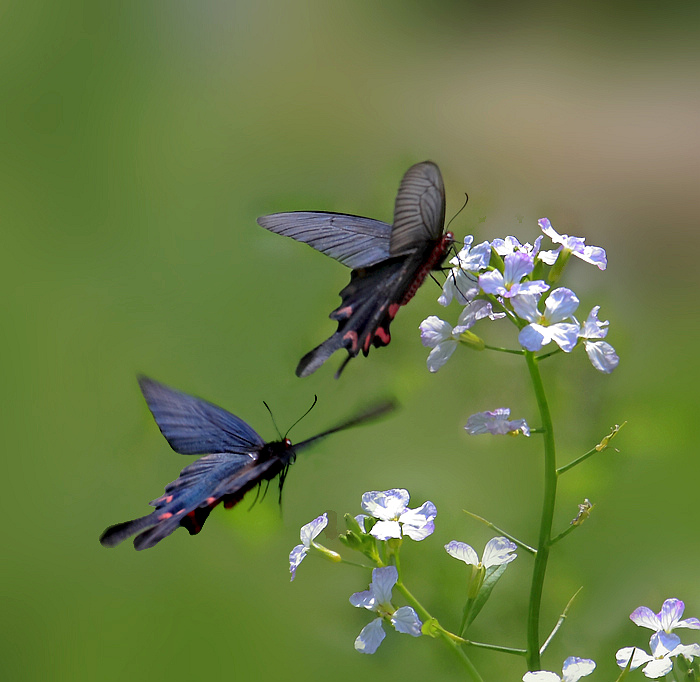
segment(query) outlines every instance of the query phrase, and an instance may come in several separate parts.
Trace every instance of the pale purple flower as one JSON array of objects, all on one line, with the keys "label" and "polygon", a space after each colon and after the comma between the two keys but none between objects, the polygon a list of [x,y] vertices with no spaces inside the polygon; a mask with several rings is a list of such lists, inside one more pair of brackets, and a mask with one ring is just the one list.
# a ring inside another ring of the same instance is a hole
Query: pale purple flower
[{"label": "pale purple flower", "polygon": [[536,671],[527,673],[522,677],[523,682],[576,682],[583,677],[591,674],[596,666],[594,661],[590,659],[584,659],[572,656],[566,659],[563,665],[561,678],[556,673],[545,671]]},{"label": "pale purple flower", "polygon": [[362,497],[362,509],[377,520],[369,533],[379,540],[387,540],[391,538],[401,538],[403,534],[416,541],[423,540],[434,532],[434,522],[437,512],[435,505],[427,500],[421,507],[409,510],[408,505],[410,497],[408,491],[404,489],[392,489],[385,491],[372,491],[364,493]]},{"label": "pale purple flower", "polygon": [[602,247],[586,246],[584,238],[574,237],[557,233],[551,225],[551,223],[546,217],[537,221],[544,234],[548,236],[556,244],[561,244],[559,250],[568,250],[576,257],[588,263],[595,265],[601,270],[605,270],[607,266],[606,252]]},{"label": "pale purple flower", "polygon": [[553,341],[565,352],[571,352],[577,343],[580,328],[578,324],[564,321],[570,318],[580,303],[574,292],[566,288],[559,288],[552,291],[548,296],[545,302],[545,313],[540,313],[538,309],[539,295],[522,294],[510,300],[514,310],[521,319],[531,322],[519,332],[519,341],[521,346],[527,350],[534,352]]},{"label": "pale purple flower", "polygon": [[653,634],[650,641],[651,655],[637,647],[624,647],[616,652],[616,660],[620,668],[624,669],[632,658],[630,669],[635,669],[644,665],[643,673],[649,678],[656,679],[664,676],[672,670],[674,657],[682,655],[691,662],[696,657],[700,657],[700,645],[696,644],[686,645],[680,644],[680,639],[675,635],[668,635],[665,644],[658,632]]},{"label": "pale purple flower", "polygon": [[355,641],[355,649],[359,652],[367,654],[374,654],[386,635],[381,624],[384,619],[389,620],[395,629],[399,632],[417,637],[421,635],[421,628],[422,624],[413,607],[405,606],[395,610],[391,603],[392,590],[398,579],[398,571],[394,565],[372,569],[372,580],[367,591],[355,593],[350,597],[350,603],[356,607],[362,607],[379,615],[376,619],[362,629]]},{"label": "pale purple flower", "polygon": [[465,543],[454,540],[445,545],[445,549],[450,556],[462,561],[468,565],[487,568],[501,565],[509,563],[515,559],[518,555],[511,553],[518,549],[516,545],[505,537],[495,537],[488,542],[485,547],[482,560],[480,561],[477,553],[471,546]]},{"label": "pale purple flower", "polygon": [[484,434],[503,435],[513,433],[520,431],[524,436],[530,436],[530,431],[529,427],[524,419],[516,420],[509,420],[510,412],[510,408],[498,408],[492,411],[487,411],[474,414],[469,417],[465,428],[468,433],[472,435]]},{"label": "pale purple flower", "polygon": [[419,327],[421,334],[421,341],[425,347],[433,348],[427,357],[427,366],[430,372],[437,372],[447,361],[455,351],[463,333],[470,329],[479,320],[485,318],[496,319],[503,317],[504,313],[493,313],[491,304],[483,300],[475,300],[468,304],[463,310],[459,317],[457,326],[453,327],[447,322],[435,316],[430,316],[423,321]]},{"label": "pale purple flower", "polygon": [[470,235],[464,238],[464,246],[457,255],[449,261],[453,266],[443,286],[443,292],[437,301],[442,305],[447,307],[454,297],[461,305],[465,305],[477,295],[479,290],[477,280],[474,275],[488,267],[491,254],[491,247],[489,242],[485,241],[472,248],[473,237]]},{"label": "pale purple flower", "polygon": [[601,306],[595,306],[590,312],[588,317],[581,327],[578,336],[583,339],[584,347],[594,368],[603,373],[610,373],[619,365],[619,358],[614,349],[610,344],[602,340],[608,333],[608,321],[602,321],[598,320],[598,312]]},{"label": "pale purple flower", "polygon": [[630,615],[630,619],[638,626],[648,628],[659,634],[660,639],[668,649],[672,649],[675,641],[667,637],[674,629],[679,628],[700,629],[700,621],[696,618],[681,619],[685,607],[684,602],[678,599],[672,598],[664,601],[660,612],[656,614],[646,606],[640,606]]},{"label": "pale purple flower", "polygon": [[328,521],[326,513],[323,514],[301,528],[300,537],[302,543],[294,547],[289,556],[290,565],[291,581],[295,579],[295,573],[298,567],[305,557],[312,545],[314,545],[313,541],[323,530],[327,525]]},{"label": "pale purple flower", "polygon": [[542,280],[520,282],[523,278],[531,274],[534,268],[534,259],[530,254],[522,252],[516,252],[505,256],[504,261],[504,273],[497,270],[488,271],[479,276],[479,285],[485,293],[509,298],[519,294],[537,294],[546,291],[550,287]]}]

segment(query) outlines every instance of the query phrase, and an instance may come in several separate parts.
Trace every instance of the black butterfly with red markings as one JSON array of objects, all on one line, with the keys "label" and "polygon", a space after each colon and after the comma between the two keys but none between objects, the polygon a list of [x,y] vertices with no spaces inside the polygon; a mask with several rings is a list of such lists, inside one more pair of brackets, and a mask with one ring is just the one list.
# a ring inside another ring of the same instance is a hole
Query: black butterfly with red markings
[{"label": "black butterfly with red markings", "polygon": [[308,244],[352,269],[350,282],[340,293],[343,303],[329,315],[338,322],[337,332],[302,358],[296,370],[297,377],[308,376],[316,370],[337,350],[344,347],[349,354],[336,374],[336,379],[351,358],[356,357],[361,350],[366,357],[372,345],[379,347],[388,345],[391,339],[389,327],[399,308],[407,304],[432,270],[439,270],[454,239],[451,232],[443,233],[445,214],[445,195],[442,177],[437,165],[428,161],[413,165],[403,176],[396,198],[393,225],[369,218],[326,212],[286,212],[260,217],[257,222],[266,229]]},{"label": "black butterfly with red markings", "polygon": [[137,551],[151,547],[183,525],[191,534],[198,534],[214,506],[222,502],[225,508],[232,508],[252,489],[279,476],[280,497],[289,466],[293,463],[299,450],[324,437],[383,414],[394,408],[390,403],[381,404],[337,426],[295,445],[287,437],[279,441],[266,442],[244,421],[225,410],[201,399],[179,392],[146,377],[139,377],[142,392],[159,428],[174,451],[186,455],[205,455],[181,471],[178,479],[166,486],[164,495],[149,503],[156,508],[151,514],[109,527],[100,538],[102,546],[113,547],[132,535],[139,533],[133,541]]}]

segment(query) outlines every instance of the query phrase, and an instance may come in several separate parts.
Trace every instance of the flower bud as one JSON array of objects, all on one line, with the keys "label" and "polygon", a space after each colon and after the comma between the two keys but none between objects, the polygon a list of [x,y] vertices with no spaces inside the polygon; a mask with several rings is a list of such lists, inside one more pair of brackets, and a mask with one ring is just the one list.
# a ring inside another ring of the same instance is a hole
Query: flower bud
[{"label": "flower bud", "polygon": [[468,330],[466,330],[460,334],[459,339],[460,343],[463,343],[473,349],[478,351],[484,350],[485,344],[483,340],[478,336]]}]

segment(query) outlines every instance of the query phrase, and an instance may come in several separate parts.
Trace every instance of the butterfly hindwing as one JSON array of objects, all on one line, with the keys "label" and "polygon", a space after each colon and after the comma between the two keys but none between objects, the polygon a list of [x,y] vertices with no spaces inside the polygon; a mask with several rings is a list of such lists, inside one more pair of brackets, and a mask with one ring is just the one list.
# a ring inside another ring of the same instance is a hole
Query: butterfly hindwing
[{"label": "butterfly hindwing", "polygon": [[143,394],[157,424],[168,442],[177,453],[189,455],[227,452],[244,454],[261,447],[266,443],[247,423],[226,410],[199,398],[177,391],[149,378],[141,376],[138,381]]}]

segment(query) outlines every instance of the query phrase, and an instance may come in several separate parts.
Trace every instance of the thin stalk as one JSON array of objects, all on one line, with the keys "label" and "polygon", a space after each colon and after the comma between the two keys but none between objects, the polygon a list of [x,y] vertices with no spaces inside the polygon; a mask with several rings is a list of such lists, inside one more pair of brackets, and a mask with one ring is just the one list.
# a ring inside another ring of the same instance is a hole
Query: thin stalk
[{"label": "thin stalk", "polygon": [[467,510],[462,510],[468,515],[484,524],[488,527],[497,532],[526,551],[532,554],[536,554],[537,550],[533,548],[509,534],[499,527],[486,519],[474,513]]},{"label": "thin stalk", "polygon": [[520,350],[510,349],[502,347],[492,346],[484,343],[484,349],[487,349],[500,352],[518,355],[524,355],[526,351]]},{"label": "thin stalk", "polygon": [[[470,679],[474,682],[483,682],[483,679],[469,658],[458,643],[454,638],[455,636],[439,627],[439,636],[444,641],[460,660],[466,669]],[[416,611],[423,620],[425,622],[433,619],[430,614],[411,593],[400,580],[396,583],[396,587],[406,600]]]},{"label": "thin stalk", "polygon": [[544,492],[537,552],[534,563],[527,622],[527,662],[530,670],[540,670],[539,622],[543,588],[551,543],[551,532],[556,499],[557,479],[555,443],[552,421],[537,360],[532,352],[526,352],[525,357],[533,386],[542,424],[544,445]]}]

